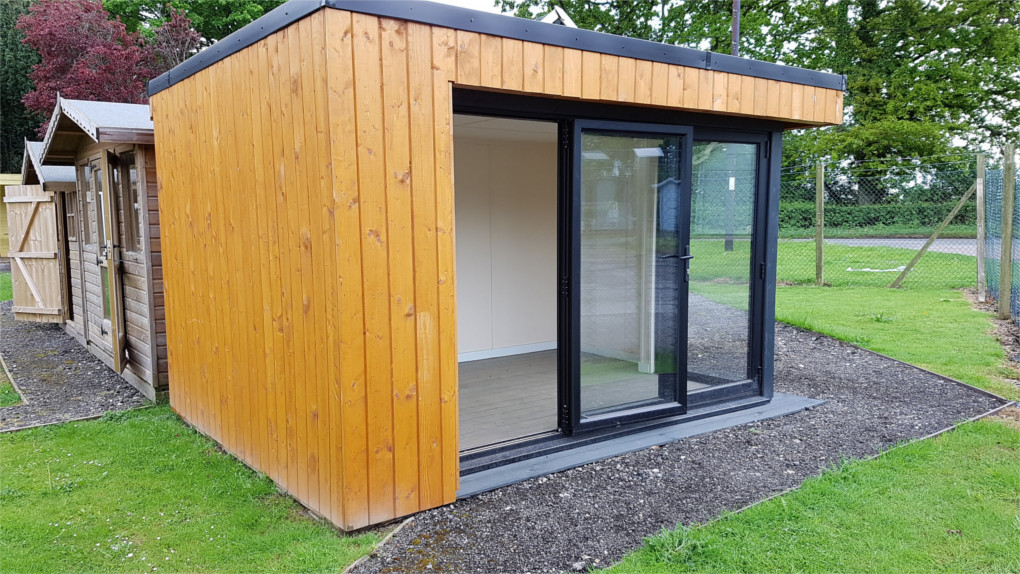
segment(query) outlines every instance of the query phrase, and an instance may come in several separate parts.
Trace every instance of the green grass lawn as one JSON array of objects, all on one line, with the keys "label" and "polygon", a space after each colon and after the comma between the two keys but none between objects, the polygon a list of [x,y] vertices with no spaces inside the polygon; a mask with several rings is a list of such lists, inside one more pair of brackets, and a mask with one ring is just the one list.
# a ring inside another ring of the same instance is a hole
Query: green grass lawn
[{"label": "green grass lawn", "polygon": [[776,316],[780,321],[831,336],[994,392],[1013,400],[1020,400],[1020,390],[1002,379],[1020,377],[1017,373],[1004,366],[1005,352],[991,333],[990,314],[974,310],[958,289],[891,289],[880,287],[778,287],[777,292]]},{"label": "green grass lawn", "polygon": [[4,370],[0,367],[0,407],[14,406],[22,402],[20,396],[8,379]]},{"label": "green grass lawn", "polygon": [[1020,517],[1016,514],[1020,498],[1020,472],[1016,472],[1020,449],[1020,433],[1000,422],[978,421],[931,440],[915,443],[889,452],[875,460],[845,463],[840,469],[806,481],[799,490],[705,525],[665,532],[648,539],[642,548],[608,571],[616,573],[743,572],[907,572],[1020,572]]},{"label": "green grass lawn", "polygon": [[12,300],[13,296],[11,278],[10,272],[0,273],[0,301],[5,301]]},{"label": "green grass lawn", "polygon": [[[609,571],[618,573],[687,572],[1020,572],[1020,471],[1020,431],[995,421],[978,421],[934,439],[890,451],[874,461],[852,461],[807,482],[797,491],[703,526],[680,527],[648,539],[645,545]],[[959,289],[975,283],[974,257],[928,253],[898,291],[887,287],[896,273],[849,274],[846,268],[904,265],[913,255],[913,250],[827,246],[826,276],[834,286],[814,287],[813,243],[780,242],[778,279],[787,285],[777,288],[777,320],[823,333],[963,381],[1016,400],[1020,398],[1020,389],[1005,380],[1020,375],[1005,364],[1004,351],[991,332],[990,314],[973,310]],[[692,266],[692,291],[733,307],[746,308],[746,286],[739,285],[747,261],[746,243],[725,254],[720,244],[706,242],[692,249],[715,265],[697,274]]]},{"label": "green grass lawn", "polygon": [[279,495],[271,481],[253,472],[184,425],[168,407],[163,406],[107,415],[102,420],[64,424],[0,435],[0,573],[131,572],[150,571],[193,572],[337,572],[369,551],[377,539],[375,535],[343,536],[323,522],[312,519],[289,497]]},{"label": "green grass lawn", "polygon": [[[927,226],[877,225],[868,227],[850,228],[827,227],[824,232],[826,238],[888,237],[929,237],[936,228]],[[951,224],[945,228],[939,237],[944,238],[976,238],[976,225]],[[815,238],[815,228],[780,228],[779,238]]]}]

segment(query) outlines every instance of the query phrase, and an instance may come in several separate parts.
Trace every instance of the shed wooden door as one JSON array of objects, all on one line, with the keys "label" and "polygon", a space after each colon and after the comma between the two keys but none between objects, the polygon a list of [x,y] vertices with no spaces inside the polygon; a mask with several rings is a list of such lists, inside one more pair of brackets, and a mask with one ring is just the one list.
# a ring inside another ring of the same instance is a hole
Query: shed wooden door
[{"label": "shed wooden door", "polygon": [[60,268],[58,257],[58,238],[54,194],[43,190],[41,186],[8,186],[4,201],[8,209],[8,215],[13,292],[13,310],[17,320],[44,322],[61,322],[63,318],[61,297]]}]

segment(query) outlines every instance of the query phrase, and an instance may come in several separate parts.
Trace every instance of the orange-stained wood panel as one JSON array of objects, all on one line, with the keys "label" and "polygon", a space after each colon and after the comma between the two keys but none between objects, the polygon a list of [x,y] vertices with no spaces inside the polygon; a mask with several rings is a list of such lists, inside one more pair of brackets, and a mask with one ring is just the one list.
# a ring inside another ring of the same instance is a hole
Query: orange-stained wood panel
[{"label": "orange-stained wood panel", "polygon": [[325,8],[151,97],[161,184],[160,208],[172,407],[194,426],[341,528],[354,529],[453,501],[459,484],[459,462],[452,114],[452,85],[572,98],[771,118],[797,125],[837,123],[843,114],[841,92],[533,43]]}]

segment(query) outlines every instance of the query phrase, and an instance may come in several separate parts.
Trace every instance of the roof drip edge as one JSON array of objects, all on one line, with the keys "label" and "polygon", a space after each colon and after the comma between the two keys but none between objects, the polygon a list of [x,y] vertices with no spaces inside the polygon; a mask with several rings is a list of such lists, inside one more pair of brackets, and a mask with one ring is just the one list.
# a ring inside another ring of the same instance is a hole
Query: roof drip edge
[{"label": "roof drip edge", "polygon": [[496,14],[430,2],[411,0],[334,0],[296,1],[292,0],[269,12],[245,27],[231,34],[167,72],[151,80],[148,85],[148,94],[152,96],[259,41],[322,8],[330,8],[426,24],[550,45],[760,78],[842,91],[846,89],[846,76],[755,60],[587,30],[577,29],[500,14]]}]

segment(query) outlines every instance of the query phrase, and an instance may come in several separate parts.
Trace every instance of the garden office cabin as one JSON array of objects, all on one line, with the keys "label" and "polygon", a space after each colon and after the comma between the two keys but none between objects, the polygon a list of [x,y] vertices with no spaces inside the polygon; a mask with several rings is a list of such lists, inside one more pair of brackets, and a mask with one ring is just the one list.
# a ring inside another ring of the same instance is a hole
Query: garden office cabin
[{"label": "garden office cabin", "polygon": [[368,1],[289,2],[149,84],[161,175],[172,405],[183,417],[312,508],[348,530],[454,501],[461,474],[641,428],[767,403],[772,396],[772,346],[779,165],[782,130],[841,122],[843,77],[418,1]]},{"label": "garden office cabin", "polygon": [[[148,106],[59,99],[42,145],[27,141],[23,183],[23,195],[49,217],[26,218],[27,242],[50,243],[40,252],[57,254],[51,261],[57,272],[38,269],[29,278],[39,292],[56,290],[60,297],[40,311],[26,307],[18,319],[37,320],[48,315],[63,324],[65,330],[150,399],[167,392],[167,376],[159,221],[152,125]],[[51,189],[45,174],[63,169],[60,186]],[[20,290],[15,282],[16,306]]]}]

